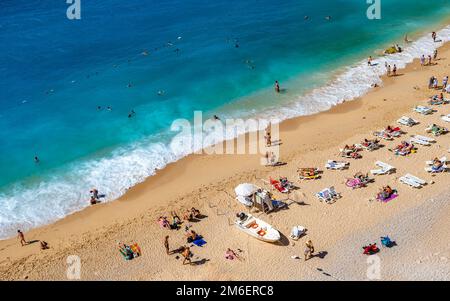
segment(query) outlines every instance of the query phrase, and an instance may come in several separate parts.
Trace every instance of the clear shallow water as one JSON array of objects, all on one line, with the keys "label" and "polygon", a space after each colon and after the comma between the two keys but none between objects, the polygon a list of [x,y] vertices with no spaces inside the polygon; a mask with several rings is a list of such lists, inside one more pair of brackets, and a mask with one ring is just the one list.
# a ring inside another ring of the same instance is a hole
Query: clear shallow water
[{"label": "clear shallow water", "polygon": [[[382,20],[370,21],[366,18],[366,1],[354,0],[284,1],[277,3],[268,0],[246,1],[204,1],[196,0],[174,1],[82,1],[82,21],[66,20],[66,2],[42,1],[36,5],[24,0],[2,1],[0,12],[0,134],[0,238],[12,233],[17,227],[28,228],[47,223],[87,206],[89,188],[98,187],[112,200],[123,194],[125,190],[181,156],[183,152],[173,153],[166,147],[174,133],[167,131],[175,118],[192,118],[194,109],[205,111],[204,115],[239,116],[257,115],[283,118],[312,113],[361,94],[383,71],[383,63],[369,71],[359,61],[409,32],[420,31],[448,15],[450,4],[447,0],[436,0],[433,7],[427,1],[383,0]],[[411,50],[402,56],[390,58],[400,65],[432,47],[428,39],[413,45]],[[276,98],[271,88],[276,78],[288,92]],[[329,82],[339,69],[343,73],[333,84]],[[138,112],[133,119],[126,118],[131,108]],[[285,109],[272,110],[274,100]],[[36,154],[42,160],[38,166],[32,160]],[[330,23],[323,18],[328,14],[333,17]],[[327,92],[319,88],[324,85],[331,87]],[[346,65],[353,65],[351,70],[342,69]],[[165,91],[161,97],[156,93],[160,90]],[[145,50],[149,52],[147,56],[140,54]],[[104,110],[111,105],[112,111]]]}]

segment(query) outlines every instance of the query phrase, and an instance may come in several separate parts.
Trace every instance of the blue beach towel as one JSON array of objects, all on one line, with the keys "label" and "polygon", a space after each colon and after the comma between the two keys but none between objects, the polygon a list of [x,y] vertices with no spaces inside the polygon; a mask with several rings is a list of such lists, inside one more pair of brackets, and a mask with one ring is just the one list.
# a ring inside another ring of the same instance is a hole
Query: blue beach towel
[{"label": "blue beach towel", "polygon": [[199,238],[199,239],[193,241],[192,243],[199,247],[201,247],[206,244],[206,241],[203,240],[203,238]]}]

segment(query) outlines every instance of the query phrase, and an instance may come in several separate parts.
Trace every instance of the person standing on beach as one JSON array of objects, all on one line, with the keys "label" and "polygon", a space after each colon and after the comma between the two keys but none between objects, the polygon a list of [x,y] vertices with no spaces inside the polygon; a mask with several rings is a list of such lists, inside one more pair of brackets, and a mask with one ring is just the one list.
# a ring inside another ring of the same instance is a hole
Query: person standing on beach
[{"label": "person standing on beach", "polygon": [[388,77],[391,76],[391,66],[389,65],[387,65],[387,75]]},{"label": "person standing on beach", "polygon": [[308,240],[305,245],[306,245],[305,251],[304,253],[305,257],[305,261],[306,261],[313,257],[314,249],[314,247],[311,240]]},{"label": "person standing on beach", "polygon": [[437,60],[438,51],[439,50],[435,49],[433,55],[433,59],[436,60]]},{"label": "person standing on beach", "polygon": [[373,61],[372,56],[369,56],[367,63],[368,63],[368,66],[372,66],[372,59]]},{"label": "person standing on beach", "polygon": [[443,78],[443,82],[442,86],[443,90],[445,90],[447,86],[448,82],[448,76],[446,76]]},{"label": "person standing on beach", "polygon": [[432,65],[432,59],[431,55],[428,55],[428,61],[427,65]]},{"label": "person standing on beach", "polygon": [[164,242],[164,246],[166,250],[167,255],[170,255],[169,240],[169,236],[166,236]]},{"label": "person standing on beach", "polygon": [[183,265],[185,265],[185,262],[188,261],[190,265],[191,264],[192,264],[191,260],[192,254],[189,247],[184,247],[184,248],[182,252],[183,258],[184,256]]},{"label": "person standing on beach", "polygon": [[279,83],[278,81],[275,81],[275,90],[278,94],[280,92],[280,88]]},{"label": "person standing on beach", "polygon": [[29,244],[28,243],[25,239],[23,232],[20,230],[18,230],[18,238],[22,246],[27,245],[25,244]]},{"label": "person standing on beach", "polygon": [[397,68],[396,64],[394,64],[392,72],[393,74],[393,76],[397,76]]},{"label": "person standing on beach", "polygon": [[435,43],[436,41],[436,36],[437,38],[436,32],[433,31],[432,34],[432,38]]},{"label": "person standing on beach", "polygon": [[425,57],[423,54],[420,59],[420,63],[422,67],[423,66],[425,65]]}]

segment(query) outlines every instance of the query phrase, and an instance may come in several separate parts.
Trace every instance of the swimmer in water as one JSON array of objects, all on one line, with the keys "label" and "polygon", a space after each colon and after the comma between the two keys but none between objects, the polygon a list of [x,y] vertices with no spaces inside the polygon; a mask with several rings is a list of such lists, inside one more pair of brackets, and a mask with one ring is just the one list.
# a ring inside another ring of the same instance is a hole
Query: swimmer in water
[{"label": "swimmer in water", "polygon": [[279,83],[278,81],[275,81],[275,90],[278,94],[280,92],[280,88]]},{"label": "swimmer in water", "polygon": [[37,155],[36,157],[35,155],[34,160],[37,165],[40,161]]},{"label": "swimmer in water", "polygon": [[127,88],[131,88],[132,86],[132,84],[130,83],[128,83]]},{"label": "swimmer in water", "polygon": [[332,17],[330,16],[325,17],[326,20],[330,21]]},{"label": "swimmer in water", "polygon": [[136,114],[134,110],[132,109],[130,113],[128,114],[128,118],[130,118],[134,116]]},{"label": "swimmer in water", "polygon": [[220,120],[220,118],[216,115],[213,116],[214,120]]}]

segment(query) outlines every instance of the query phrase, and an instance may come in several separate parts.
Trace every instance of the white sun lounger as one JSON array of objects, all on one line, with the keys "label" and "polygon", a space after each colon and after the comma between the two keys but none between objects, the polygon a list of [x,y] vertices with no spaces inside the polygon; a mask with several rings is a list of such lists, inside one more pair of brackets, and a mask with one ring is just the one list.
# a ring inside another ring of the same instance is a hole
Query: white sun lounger
[{"label": "white sun lounger", "polygon": [[327,203],[331,203],[337,199],[340,198],[340,194],[336,192],[334,186],[323,189],[315,195],[319,198],[320,201],[324,201]]},{"label": "white sun lounger", "polygon": [[450,122],[450,114],[448,114],[441,117],[441,118],[443,121]]},{"label": "white sun lounger", "polygon": [[430,108],[425,106],[418,105],[420,106],[416,106],[413,110],[419,113],[425,115],[430,114],[434,111]]},{"label": "white sun lounger", "polygon": [[[444,163],[447,163],[448,162],[446,157],[445,156],[441,158],[440,157],[440,161]],[[425,164],[429,165],[433,165],[433,160],[430,160],[425,162],[427,163]]]},{"label": "white sun lounger", "polygon": [[433,162],[432,160],[424,162],[429,166],[427,167],[425,167],[425,171],[433,173],[443,172],[448,171],[448,166],[445,164],[449,162],[445,156],[441,158],[440,157],[440,161],[444,164],[443,165],[439,170],[435,170],[432,168]]},{"label": "white sun lounger", "polygon": [[410,126],[410,127],[419,123],[419,122],[411,118],[406,116],[402,116],[401,118],[396,121],[401,124],[406,126]]},{"label": "white sun lounger", "polygon": [[408,174],[399,178],[399,181],[415,188],[420,188],[427,183],[423,180],[419,178],[408,173]]},{"label": "white sun lounger", "polygon": [[420,139],[415,138],[411,138],[410,141],[411,143],[415,143],[425,146],[429,146],[432,145],[428,142]]},{"label": "white sun lounger", "polygon": [[411,142],[415,142],[422,145],[428,146],[432,143],[436,142],[436,140],[435,139],[420,135],[412,135]]},{"label": "white sun lounger", "polygon": [[328,160],[325,166],[328,169],[338,170],[341,169],[345,169],[349,164],[348,162],[340,161],[338,161]]},{"label": "white sun lounger", "polygon": [[375,164],[376,165],[380,167],[380,169],[370,170],[371,174],[376,175],[380,175],[393,173],[396,169],[395,167],[381,161],[376,161]]}]

